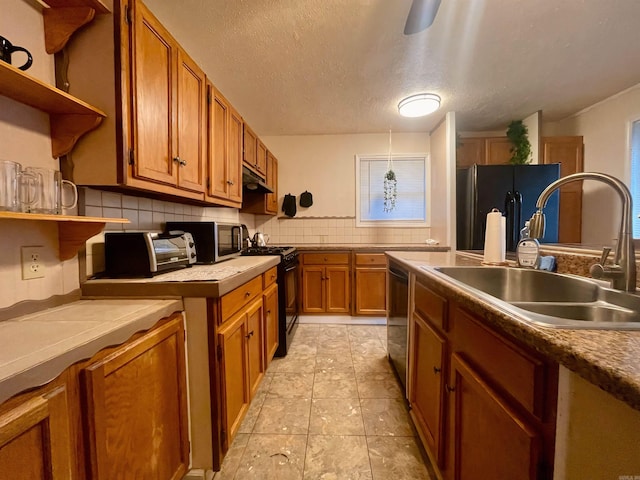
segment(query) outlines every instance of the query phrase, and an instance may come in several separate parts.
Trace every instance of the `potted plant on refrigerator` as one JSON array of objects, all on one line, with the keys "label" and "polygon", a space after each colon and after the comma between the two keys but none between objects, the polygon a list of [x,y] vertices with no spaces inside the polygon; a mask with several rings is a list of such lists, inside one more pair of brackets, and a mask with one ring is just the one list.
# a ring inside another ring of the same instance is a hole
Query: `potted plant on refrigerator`
[{"label": "potted plant on refrigerator", "polygon": [[528,130],[521,119],[510,123],[507,129],[506,135],[512,145],[510,152],[511,154],[510,163],[516,165],[523,165],[531,162],[531,145],[528,139]]}]

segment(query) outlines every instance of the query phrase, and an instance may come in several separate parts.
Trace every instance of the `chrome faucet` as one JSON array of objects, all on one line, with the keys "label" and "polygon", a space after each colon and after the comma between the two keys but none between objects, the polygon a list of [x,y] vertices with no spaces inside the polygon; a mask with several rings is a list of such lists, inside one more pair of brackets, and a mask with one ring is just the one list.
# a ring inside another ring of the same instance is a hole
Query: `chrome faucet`
[{"label": "chrome faucet", "polygon": [[594,172],[583,172],[566,176],[553,182],[544,189],[537,200],[536,206],[537,210],[533,215],[530,221],[530,237],[535,238],[541,238],[544,234],[545,222],[543,210],[551,194],[560,187],[573,181],[590,180],[596,180],[611,186],[618,194],[622,202],[622,214],[618,238],[612,265],[604,265],[611,250],[608,246],[604,248],[600,261],[590,267],[591,276],[597,279],[601,278],[610,279],[612,288],[632,292],[636,291],[636,264],[634,247],[631,228],[632,222],[632,199],[630,191],[625,184],[618,179],[606,174]]}]

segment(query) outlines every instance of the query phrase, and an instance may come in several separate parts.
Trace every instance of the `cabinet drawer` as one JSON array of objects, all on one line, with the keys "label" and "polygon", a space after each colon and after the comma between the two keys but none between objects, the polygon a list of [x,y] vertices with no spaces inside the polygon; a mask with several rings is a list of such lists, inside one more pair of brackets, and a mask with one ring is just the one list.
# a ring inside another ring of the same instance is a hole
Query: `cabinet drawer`
[{"label": "cabinet drawer", "polygon": [[306,253],[302,255],[304,264],[320,265],[331,264],[349,264],[349,253]]},{"label": "cabinet drawer", "polygon": [[477,369],[483,373],[488,381],[503,392],[510,396],[537,417],[541,418],[543,414],[544,386],[544,363],[513,343],[497,334],[462,309],[456,307],[454,320],[452,325],[454,349],[475,365]]},{"label": "cabinet drawer", "polygon": [[380,266],[386,266],[386,258],[385,254],[381,253],[355,253],[355,264],[359,266],[367,265]]},{"label": "cabinet drawer", "polygon": [[221,323],[228,319],[237,311],[257,296],[262,293],[262,276],[258,276],[227,294],[221,298]]},{"label": "cabinet drawer", "polygon": [[263,273],[263,289],[266,289],[267,287],[275,282],[277,278],[277,267],[274,267]]},{"label": "cabinet drawer", "polygon": [[419,313],[422,317],[426,319],[433,325],[443,330],[447,330],[446,314],[447,316],[447,300],[435,293],[416,280],[414,292],[414,301],[415,311]]}]

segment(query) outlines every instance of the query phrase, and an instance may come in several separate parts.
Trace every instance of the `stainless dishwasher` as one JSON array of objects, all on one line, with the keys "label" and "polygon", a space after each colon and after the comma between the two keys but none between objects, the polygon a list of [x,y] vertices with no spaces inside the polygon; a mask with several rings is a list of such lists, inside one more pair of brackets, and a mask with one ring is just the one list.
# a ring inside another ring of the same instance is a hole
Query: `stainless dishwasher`
[{"label": "stainless dishwasher", "polygon": [[389,359],[397,374],[406,391],[407,364],[408,356],[407,348],[408,334],[408,304],[409,300],[408,277],[407,271],[399,265],[389,261],[388,274],[389,279],[388,286],[387,336],[387,346]]}]

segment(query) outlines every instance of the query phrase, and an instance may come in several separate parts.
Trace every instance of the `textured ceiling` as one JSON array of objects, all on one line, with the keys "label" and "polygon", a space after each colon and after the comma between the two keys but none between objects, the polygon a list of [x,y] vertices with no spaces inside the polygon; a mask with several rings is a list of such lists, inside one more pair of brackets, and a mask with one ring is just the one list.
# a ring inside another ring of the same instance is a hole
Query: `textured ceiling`
[{"label": "textured ceiling", "polygon": [[[441,120],[443,111],[456,111],[459,131],[501,130],[513,119],[521,119],[541,109],[545,120],[558,120],[640,82],[640,0],[443,0],[433,25],[427,30],[409,37],[402,34],[411,0],[180,0],[143,0],[206,72],[259,135],[327,134],[396,131],[429,131]],[[397,104],[404,96],[421,92],[438,93],[443,99],[441,111],[420,119],[404,119],[397,114]]]}]

